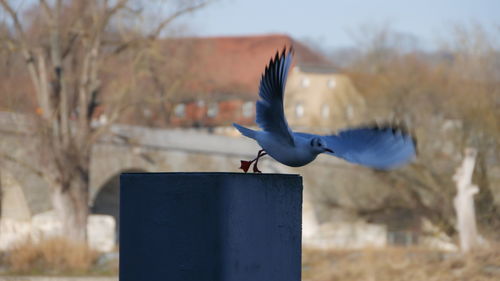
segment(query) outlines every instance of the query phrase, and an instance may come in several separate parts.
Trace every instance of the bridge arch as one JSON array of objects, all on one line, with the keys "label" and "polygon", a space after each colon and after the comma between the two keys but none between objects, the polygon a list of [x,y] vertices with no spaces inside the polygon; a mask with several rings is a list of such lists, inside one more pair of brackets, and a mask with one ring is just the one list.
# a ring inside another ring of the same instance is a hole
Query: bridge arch
[{"label": "bridge arch", "polygon": [[112,176],[99,188],[97,193],[94,198],[91,208],[91,214],[101,214],[110,215],[114,217],[116,222],[116,241],[119,242],[119,225],[120,221],[119,214],[119,205],[120,183],[119,185],[120,178],[120,174],[123,173],[146,172],[145,170],[138,168],[133,168],[120,171]]}]

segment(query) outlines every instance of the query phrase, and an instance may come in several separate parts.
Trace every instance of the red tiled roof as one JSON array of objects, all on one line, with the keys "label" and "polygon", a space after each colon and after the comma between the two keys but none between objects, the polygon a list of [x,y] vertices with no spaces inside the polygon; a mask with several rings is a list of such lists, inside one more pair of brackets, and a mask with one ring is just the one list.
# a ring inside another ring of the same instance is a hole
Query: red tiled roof
[{"label": "red tiled roof", "polygon": [[301,66],[302,65],[324,67],[333,67],[332,63],[323,56],[313,51],[301,43],[294,40],[288,35],[263,35],[259,36],[213,37],[183,39],[191,41],[193,56],[190,61],[196,63],[190,67],[195,75],[187,85],[186,90],[193,93],[210,94],[217,99],[235,97],[250,99],[256,99],[258,86],[262,72],[272,56],[279,50],[280,52],[285,47],[293,46],[295,53],[294,64]]}]

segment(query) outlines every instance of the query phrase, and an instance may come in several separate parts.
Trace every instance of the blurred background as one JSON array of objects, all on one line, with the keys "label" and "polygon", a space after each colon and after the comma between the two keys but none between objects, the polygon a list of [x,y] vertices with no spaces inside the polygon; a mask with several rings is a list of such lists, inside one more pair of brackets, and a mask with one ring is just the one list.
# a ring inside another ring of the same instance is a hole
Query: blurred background
[{"label": "blurred background", "polygon": [[388,172],[356,166],[325,155],[306,167],[292,169],[266,158],[260,166],[264,172],[301,174],[304,179],[303,248],[303,280],[500,280],[500,150],[500,37],[499,2],[491,0],[465,1],[337,1],[149,0],[0,0],[0,177],[1,181],[0,272],[2,276],[24,275],[91,276],[116,280],[119,236],[119,174],[125,172],[181,172],[202,171],[239,172],[239,159],[253,159],[259,147],[252,141],[241,137],[230,125],[234,122],[253,127],[260,75],[276,51],[293,46],[295,54],[286,89],[285,110],[290,125],[296,130],[332,134],[346,127],[376,124],[391,124],[405,127],[417,140],[418,156],[410,165]]}]

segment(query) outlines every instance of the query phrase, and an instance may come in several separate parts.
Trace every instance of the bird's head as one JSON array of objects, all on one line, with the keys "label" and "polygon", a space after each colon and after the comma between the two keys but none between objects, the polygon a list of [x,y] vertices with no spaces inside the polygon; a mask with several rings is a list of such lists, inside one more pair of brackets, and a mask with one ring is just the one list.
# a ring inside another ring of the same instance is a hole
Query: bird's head
[{"label": "bird's head", "polygon": [[326,152],[333,153],[335,153],[331,149],[327,147],[326,143],[322,138],[318,137],[313,137],[310,142],[310,146],[312,151],[317,154]]}]

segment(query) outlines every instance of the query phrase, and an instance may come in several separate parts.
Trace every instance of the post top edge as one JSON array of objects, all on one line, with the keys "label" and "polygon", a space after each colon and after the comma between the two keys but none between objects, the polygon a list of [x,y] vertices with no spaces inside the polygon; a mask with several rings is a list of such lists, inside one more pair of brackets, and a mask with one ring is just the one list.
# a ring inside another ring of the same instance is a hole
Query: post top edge
[{"label": "post top edge", "polygon": [[159,176],[160,175],[171,176],[176,175],[176,176],[180,175],[197,176],[206,176],[210,175],[217,176],[234,176],[238,175],[245,176],[274,176],[297,177],[301,177],[301,174],[292,174],[270,173],[264,173],[260,174],[254,173],[227,172],[126,172],[119,175],[123,176],[146,175],[155,175]]}]

